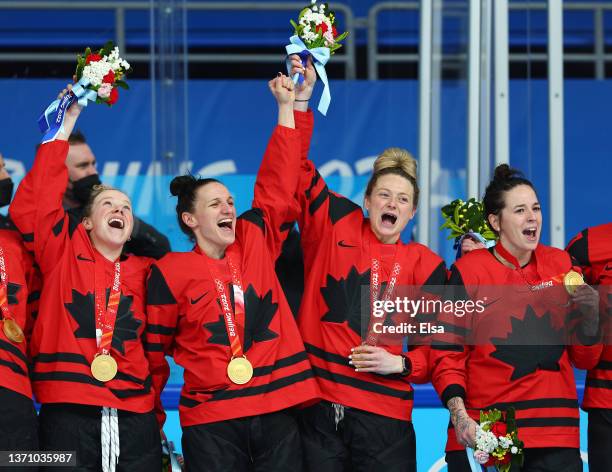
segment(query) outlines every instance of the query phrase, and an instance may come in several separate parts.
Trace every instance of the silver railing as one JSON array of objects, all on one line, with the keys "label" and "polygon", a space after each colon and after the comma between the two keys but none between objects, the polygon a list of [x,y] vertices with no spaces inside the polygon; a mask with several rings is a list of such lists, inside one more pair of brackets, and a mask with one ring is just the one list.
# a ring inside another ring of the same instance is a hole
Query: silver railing
[{"label": "silver railing", "polygon": [[[406,53],[379,52],[378,42],[378,17],[381,12],[397,10],[418,11],[421,2],[382,2],[373,5],[369,11],[367,20],[368,30],[368,41],[367,45],[368,53],[368,79],[373,80],[378,79],[378,68],[381,63],[418,63],[419,58],[418,52]],[[605,52],[604,14],[608,11],[612,13],[612,2],[573,3],[563,1],[563,11],[593,11],[594,51],[590,53],[564,53],[564,61],[585,62],[591,62],[595,64],[595,78],[601,80],[605,78],[605,68],[606,62],[612,62],[612,53]],[[510,62],[547,61],[547,52],[539,53],[510,53],[509,58]],[[540,10],[545,12],[548,7],[547,2],[529,3],[509,3],[509,11],[532,10]],[[461,63],[466,63],[468,54],[458,54],[445,54],[445,58]],[[467,6],[464,11],[467,15]]]},{"label": "silver railing", "polygon": [[[392,10],[411,10],[417,12],[420,6],[418,1],[406,2],[380,2],[372,6],[366,18],[355,18],[352,9],[345,3],[330,3],[331,7],[344,15],[345,22],[344,29],[352,33],[346,39],[344,49],[334,57],[334,62],[344,63],[345,78],[353,80],[356,76],[356,29],[363,28],[367,29],[367,47],[368,79],[377,79],[379,65],[383,63],[418,63],[418,52],[408,53],[379,52],[379,38],[378,17],[381,12]],[[150,61],[150,54],[138,52],[130,53],[126,47],[125,12],[131,10],[149,11],[152,2],[144,1],[72,1],[60,2],[23,0],[23,1],[0,1],[0,14],[5,10],[64,10],[68,8],[72,10],[114,10],[115,42],[131,61]],[[578,3],[564,2],[563,7],[565,11],[593,11],[594,52],[564,53],[564,61],[591,62],[595,64],[595,78],[605,79],[605,67],[607,62],[612,62],[612,54],[605,51],[604,18],[605,12],[612,12],[612,2],[601,2]],[[186,2],[186,11],[288,11],[296,13],[306,2]],[[211,63],[278,62],[283,60],[282,47],[279,47],[279,53],[203,53],[189,52],[188,61],[196,63]],[[0,61],[30,62],[53,61],[72,61],[75,54],[59,52],[54,53],[0,52]],[[547,52],[513,53],[508,57],[511,62],[522,61],[547,61]],[[514,11],[521,10],[546,11],[547,2],[529,3],[509,3],[509,10]],[[467,60],[465,54],[445,55],[445,58],[459,62]]]},{"label": "silver railing", "polygon": [[[129,10],[149,11],[152,3],[144,1],[95,1],[91,2],[75,1],[65,2],[31,1],[16,1],[0,2],[0,15],[2,10],[84,10],[114,10],[116,38],[115,42],[125,56],[131,61],[150,61],[150,53],[130,53],[126,44],[125,25],[125,12]],[[186,11],[196,11],[287,11],[296,14],[305,6],[303,2],[186,2]],[[284,62],[283,45],[279,45],[279,53],[262,54],[261,53],[188,53],[189,62],[208,63],[212,62],[229,63],[260,62]],[[36,62],[45,61],[73,61],[76,56],[72,53],[20,53],[1,52],[0,61]],[[345,79],[355,79],[356,73],[355,34],[349,34],[340,53],[334,55],[334,62],[344,64]],[[343,28],[351,32],[355,31],[355,19],[351,8],[344,4],[331,2],[329,7],[344,16]],[[292,34],[287,20],[287,39]]]}]

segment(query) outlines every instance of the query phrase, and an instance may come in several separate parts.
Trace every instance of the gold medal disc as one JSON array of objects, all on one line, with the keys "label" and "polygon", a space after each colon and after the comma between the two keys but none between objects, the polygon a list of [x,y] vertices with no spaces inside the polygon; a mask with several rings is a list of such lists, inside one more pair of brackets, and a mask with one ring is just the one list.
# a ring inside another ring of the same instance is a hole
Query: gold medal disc
[{"label": "gold medal disc", "polygon": [[231,381],[236,384],[240,385],[248,383],[251,379],[253,375],[253,368],[251,363],[244,357],[234,357],[229,363],[227,367],[227,374]]},{"label": "gold medal disc", "polygon": [[3,331],[8,339],[16,343],[20,343],[24,341],[25,337],[23,332],[19,325],[12,319],[3,319]]},{"label": "gold medal disc", "polygon": [[114,378],[117,373],[118,368],[116,361],[109,355],[105,354],[100,354],[94,358],[91,364],[91,371],[94,378],[102,382],[106,382]]},{"label": "gold medal disc", "polygon": [[564,277],[563,282],[566,289],[569,294],[573,295],[576,290],[578,286],[582,285],[585,283],[582,277],[578,272],[571,270]]}]

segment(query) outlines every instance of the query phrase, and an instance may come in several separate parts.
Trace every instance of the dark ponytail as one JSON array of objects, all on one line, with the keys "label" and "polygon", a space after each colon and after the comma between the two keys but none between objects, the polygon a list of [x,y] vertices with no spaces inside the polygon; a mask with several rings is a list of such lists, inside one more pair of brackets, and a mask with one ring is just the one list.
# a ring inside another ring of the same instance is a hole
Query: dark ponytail
[{"label": "dark ponytail", "polygon": [[493,178],[487,186],[483,200],[485,218],[488,224],[488,217],[490,214],[499,215],[505,206],[505,193],[520,185],[526,185],[530,187],[537,193],[531,181],[525,178],[522,172],[516,169],[512,168],[507,164],[500,164],[495,169]]},{"label": "dark ponytail", "polygon": [[171,195],[176,196],[177,200],[176,210],[178,223],[182,231],[193,241],[195,240],[194,234],[191,228],[185,224],[181,216],[185,212],[193,213],[195,209],[195,204],[197,195],[197,190],[201,187],[211,183],[221,183],[217,179],[211,178],[201,178],[188,174],[173,178],[170,184],[170,191]]}]

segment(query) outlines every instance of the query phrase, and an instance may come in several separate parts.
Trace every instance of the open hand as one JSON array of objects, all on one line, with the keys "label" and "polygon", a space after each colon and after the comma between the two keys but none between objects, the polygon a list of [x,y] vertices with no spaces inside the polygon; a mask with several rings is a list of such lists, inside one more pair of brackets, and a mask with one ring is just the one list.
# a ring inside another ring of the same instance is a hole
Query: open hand
[{"label": "open hand", "polygon": [[356,371],[361,372],[369,372],[384,375],[395,373],[401,373],[403,369],[403,365],[401,356],[392,354],[383,348],[375,346],[365,345],[361,345],[354,348],[349,356],[349,363],[355,367]]}]

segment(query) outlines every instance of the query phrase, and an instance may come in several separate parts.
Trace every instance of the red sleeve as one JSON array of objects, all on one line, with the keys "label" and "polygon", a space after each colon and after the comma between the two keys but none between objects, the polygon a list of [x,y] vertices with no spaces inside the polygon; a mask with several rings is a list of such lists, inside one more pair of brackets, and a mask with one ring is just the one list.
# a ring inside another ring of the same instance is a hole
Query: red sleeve
[{"label": "red sleeve", "polygon": [[589,258],[588,229],[585,229],[575,236],[570,242],[566,248],[566,250],[570,255],[572,259],[572,263],[580,266],[588,283],[593,283],[594,279],[592,271],[591,262]]},{"label": "red sleeve", "polygon": [[[465,399],[466,383],[466,363],[469,356],[470,346],[465,345],[465,329],[463,318],[458,317],[451,313],[440,313],[438,317],[439,323],[447,327],[444,334],[438,336],[433,340],[430,352],[430,359],[432,371],[432,384],[440,397],[445,408],[449,399],[458,396]],[[448,282],[448,288],[445,294],[445,299],[455,300],[468,298],[460,272],[454,265],[451,269],[451,275]]]},{"label": "red sleeve", "polygon": [[589,370],[595,367],[598,363],[601,357],[603,350],[603,344],[600,342],[592,345],[581,345],[575,344],[568,347],[568,353],[572,364],[579,369]]},{"label": "red sleeve", "polygon": [[40,146],[32,168],[26,175],[20,184],[9,209],[10,217],[22,234],[28,248],[33,247],[36,259],[43,273],[54,268],[64,251],[69,233],[69,218],[62,206],[62,201],[68,180],[68,174],[65,162],[68,151],[68,143],[64,141],[54,141]]},{"label": "red sleeve", "polygon": [[410,359],[411,365],[411,369],[410,374],[405,377],[405,380],[411,383],[422,384],[430,381],[430,346],[416,346],[410,348],[406,356]]},{"label": "red sleeve", "polygon": [[161,429],[165,421],[166,415],[161,400],[161,394],[168,380],[170,373],[169,365],[166,359],[166,355],[171,355],[173,342],[178,320],[178,304],[167,283],[164,275],[157,265],[152,264],[147,283],[147,322],[144,346],[152,378],[152,383],[155,393],[155,412]]},{"label": "red sleeve", "polygon": [[[247,212],[243,218],[263,227],[267,247],[275,260],[280,254],[283,242],[291,225],[289,210],[297,186],[300,137],[298,130],[277,125],[270,139],[256,179],[252,209],[261,211],[259,217],[252,212]],[[249,225],[241,225],[236,228],[238,232]]]},{"label": "red sleeve", "polygon": [[40,296],[42,287],[42,280],[40,272],[32,257],[25,249],[23,252],[24,264],[26,268],[25,272],[28,294],[26,309],[26,317],[25,334],[29,345],[29,341],[38,312]]},{"label": "red sleeve", "polygon": [[306,112],[294,111],[296,127],[300,132],[300,136],[302,140],[300,148],[301,152],[299,177],[297,190],[295,194],[295,218],[298,222],[301,232],[302,241],[320,241],[324,238],[326,233],[338,219],[356,210],[363,214],[361,208],[350,200],[329,190],[324,180],[317,170],[313,162],[308,159],[308,155],[314,124],[313,112],[310,110]]}]

